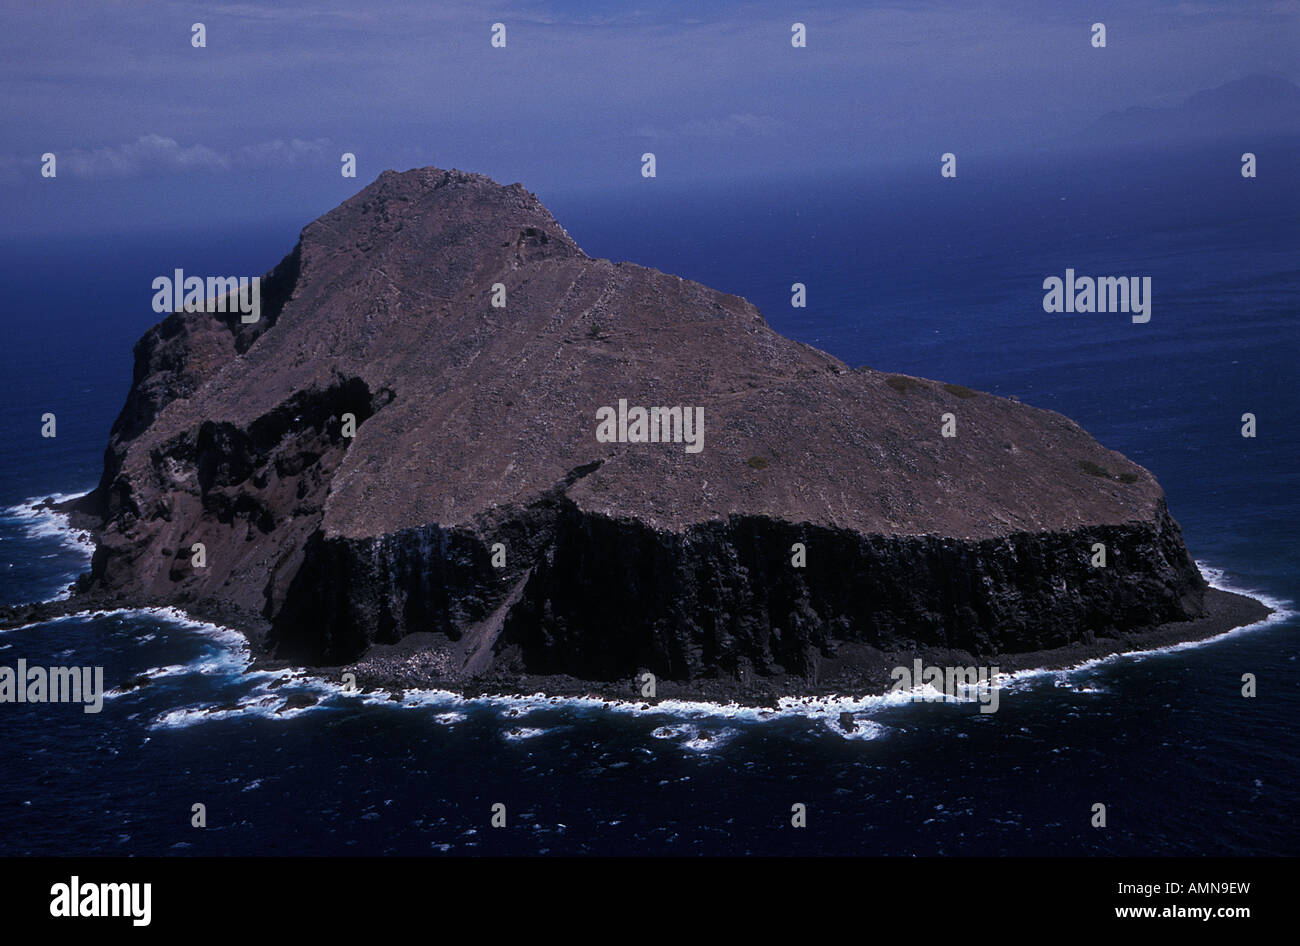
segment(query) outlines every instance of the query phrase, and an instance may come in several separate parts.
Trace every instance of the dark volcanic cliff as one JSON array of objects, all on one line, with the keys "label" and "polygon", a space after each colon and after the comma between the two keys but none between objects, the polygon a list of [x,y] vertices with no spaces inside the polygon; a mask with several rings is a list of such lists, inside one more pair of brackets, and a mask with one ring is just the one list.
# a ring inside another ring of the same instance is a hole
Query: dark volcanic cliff
[{"label": "dark volcanic cliff", "polygon": [[[775,334],[747,301],[649,268],[588,258],[531,193],[475,175],[429,168],[389,173],[303,230],[298,246],[264,281],[261,321],[206,313],[173,313],[137,343],[134,383],[109,441],[102,484],[79,505],[93,520],[99,547],[79,593],[97,601],[174,604],[261,632],[269,654],[302,663],[334,666],[362,658],[375,644],[420,641],[425,677],[448,683],[535,673],[614,681],[646,669],[678,682],[752,675],[811,680],[853,648],[947,647],[992,659],[1200,617],[1206,589],[1152,476],[1060,415],[957,386],[850,368],[829,355]],[[600,443],[595,435],[598,408],[628,404],[703,407],[704,450],[690,454],[681,443]],[[190,546],[205,544],[207,567],[191,566]],[[940,436],[943,414],[955,415],[957,437]],[[793,544],[806,545],[807,567],[791,566]],[[1106,545],[1106,568],[1090,565],[1095,542]],[[506,286],[506,307],[491,306],[493,283]],[[356,415],[356,437],[341,436],[343,414]],[[493,567],[493,544],[505,546],[505,567]]]}]

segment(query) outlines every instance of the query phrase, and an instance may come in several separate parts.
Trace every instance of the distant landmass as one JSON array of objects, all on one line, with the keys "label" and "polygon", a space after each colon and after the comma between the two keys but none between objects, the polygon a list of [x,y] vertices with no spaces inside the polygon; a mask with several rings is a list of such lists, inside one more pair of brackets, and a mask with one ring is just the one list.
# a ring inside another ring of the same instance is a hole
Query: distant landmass
[{"label": "distant landmass", "polygon": [[88,608],[168,604],[246,632],[262,662],[353,669],[364,683],[499,691],[598,692],[633,698],[646,671],[660,678],[659,694],[766,701],[780,694],[884,690],[890,667],[916,658],[1017,666],[1079,659],[1145,643],[1209,635],[1268,613],[1253,600],[1207,588],[1152,475],[1059,414],[957,385],[858,367],[776,334],[747,301],[654,269],[588,257],[531,192],[474,174],[425,168],[390,172],[304,229],[295,249],[262,280],[260,315],[181,311],[168,315],[136,344],[134,381],[110,437],[100,486],[68,508],[97,541],[92,566],[69,601],[5,609],[7,624]]},{"label": "distant landmass", "polygon": [[1195,93],[1178,106],[1162,108],[1134,107],[1105,114],[1086,128],[1081,137],[1100,145],[1108,143],[1145,143],[1207,140],[1229,136],[1300,136],[1300,86],[1284,78],[1264,75],[1252,75],[1212,89]]}]

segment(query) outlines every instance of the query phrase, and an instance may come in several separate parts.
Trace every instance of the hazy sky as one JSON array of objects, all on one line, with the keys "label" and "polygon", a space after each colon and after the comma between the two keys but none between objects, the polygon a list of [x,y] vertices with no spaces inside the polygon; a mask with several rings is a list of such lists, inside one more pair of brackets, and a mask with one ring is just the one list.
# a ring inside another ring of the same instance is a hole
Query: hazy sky
[{"label": "hazy sky", "polygon": [[[1066,136],[1111,109],[1176,104],[1191,93],[1259,72],[1299,79],[1300,0],[1206,2],[822,3],[641,2],[625,5],[565,2],[445,3],[339,0],[316,3],[85,2],[81,0],[6,0],[0,37],[4,137],[0,162],[8,234],[90,231],[275,217],[310,220],[388,168],[435,165],[479,171],[540,193],[638,183],[640,154],[654,151],[660,179],[702,182],[789,172],[803,174],[962,151],[1024,150]],[[341,179],[338,156],[346,150],[359,158],[357,180]],[[807,24],[808,48],[792,49],[789,30],[795,21]],[[40,154],[58,154],[58,178],[40,178]],[[1107,49],[1091,48],[1090,24],[1106,23]],[[491,48],[491,24],[506,24],[507,48]],[[206,49],[190,45],[194,22],[206,24]]]}]

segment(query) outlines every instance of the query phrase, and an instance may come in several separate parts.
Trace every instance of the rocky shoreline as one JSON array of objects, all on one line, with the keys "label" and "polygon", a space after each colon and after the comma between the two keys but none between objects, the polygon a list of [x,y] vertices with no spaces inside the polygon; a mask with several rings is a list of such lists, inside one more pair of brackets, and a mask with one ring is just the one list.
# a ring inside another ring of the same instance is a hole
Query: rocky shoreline
[{"label": "rocky shoreline", "polygon": [[624,680],[590,680],[562,674],[492,672],[469,679],[445,674],[447,640],[431,634],[410,634],[394,645],[374,645],[362,660],[343,665],[304,665],[277,658],[267,649],[268,623],[214,599],[182,606],[166,601],[135,601],[90,592],[48,602],[0,607],[0,628],[17,627],[81,613],[139,608],[174,608],[190,618],[240,632],[250,644],[250,670],[302,671],[340,684],[349,673],[360,690],[398,693],[409,690],[443,689],[469,697],[507,697],[538,694],[556,697],[588,697],[652,705],[666,700],[772,708],[782,699],[859,698],[883,694],[892,687],[891,671],[919,659],[928,667],[996,666],[1000,672],[1069,669],[1091,660],[1207,640],[1265,620],[1275,609],[1244,594],[1211,587],[1206,591],[1204,616],[1029,652],[977,655],[965,650],[926,646],[886,650],[864,645],[841,647],[835,659],[821,660],[812,678],[795,675],[703,678],[685,682],[656,677],[654,697],[642,696],[644,668]]},{"label": "rocky shoreline", "polygon": [[1273,609],[1248,596],[1212,588],[1206,594],[1207,612],[1203,618],[1133,631],[1114,638],[1101,638],[1040,651],[978,657],[966,651],[931,647],[886,651],[867,646],[841,649],[840,659],[826,662],[814,680],[798,676],[699,679],[685,682],[657,678],[655,698],[643,697],[641,674],[619,681],[590,681],[564,675],[502,674],[460,682],[442,679],[428,671],[437,662],[437,653],[413,639],[391,647],[376,647],[362,662],[326,671],[332,680],[344,672],[354,672],[358,687],[395,691],[430,688],[450,689],[468,696],[503,696],[540,693],[550,696],[594,696],[610,700],[653,703],[666,700],[772,707],[783,698],[863,697],[886,693],[891,687],[891,670],[920,658],[927,667],[997,666],[1001,673],[1041,669],[1067,669],[1092,659],[1204,640],[1265,620]]}]

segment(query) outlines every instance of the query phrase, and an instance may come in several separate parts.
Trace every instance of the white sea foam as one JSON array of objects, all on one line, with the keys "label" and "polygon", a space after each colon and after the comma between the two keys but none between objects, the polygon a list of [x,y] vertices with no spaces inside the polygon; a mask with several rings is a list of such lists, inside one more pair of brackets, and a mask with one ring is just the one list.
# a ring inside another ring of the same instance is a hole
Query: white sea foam
[{"label": "white sea foam", "polygon": [[518,741],[535,738],[546,734],[549,730],[537,728],[532,728],[514,727],[504,732],[503,737],[510,741]]},{"label": "white sea foam", "polygon": [[684,748],[699,753],[715,751],[723,747],[739,734],[739,730],[728,728],[728,729],[703,731],[681,743]]},{"label": "white sea foam", "polygon": [[[77,573],[89,565],[94,549],[93,538],[89,532],[71,527],[68,514],[51,509],[44,505],[48,499],[58,504],[86,495],[87,491],[77,493],[58,493],[28,499],[16,505],[0,509],[0,514],[17,524],[28,539],[56,539],[64,549],[77,553],[83,559]],[[71,594],[71,583],[49,600],[66,600]]]},{"label": "white sea foam", "polygon": [[655,738],[675,742],[683,748],[699,753],[713,751],[727,744],[739,734],[739,730],[733,728],[707,729],[688,723],[659,726],[650,733]]},{"label": "white sea foam", "polygon": [[88,491],[78,493],[57,493],[28,499],[18,504],[0,509],[0,514],[18,523],[29,538],[40,538],[51,537],[58,538],[65,547],[71,550],[86,553],[87,561],[94,548],[93,539],[89,532],[73,528],[69,522],[69,515],[49,508],[45,505],[49,500],[54,504],[60,504],[86,495]]},{"label": "white sea foam", "polygon": [[854,717],[852,730],[845,728],[839,716],[822,718],[824,726],[836,735],[849,740],[869,741],[881,738],[889,732],[890,728],[872,720]]},{"label": "white sea foam", "polygon": [[286,700],[270,695],[251,695],[228,707],[216,704],[201,705],[178,708],[162,714],[153,721],[149,729],[179,729],[202,723],[244,717],[254,717],[271,720],[296,718],[314,707],[288,709]]}]

